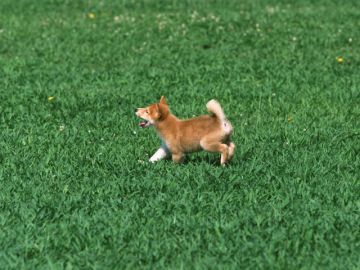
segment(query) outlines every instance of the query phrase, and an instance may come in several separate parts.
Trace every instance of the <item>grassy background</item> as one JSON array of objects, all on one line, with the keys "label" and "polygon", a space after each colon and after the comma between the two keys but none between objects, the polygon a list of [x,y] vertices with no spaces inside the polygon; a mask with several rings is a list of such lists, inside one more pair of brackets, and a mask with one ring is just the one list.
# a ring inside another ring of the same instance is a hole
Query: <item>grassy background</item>
[{"label": "grassy background", "polygon": [[[0,269],[112,269],[117,268],[190,269],[360,269],[359,171],[360,125],[360,5],[358,1],[251,1],[155,1],[60,1],[0,0]],[[219,167],[219,155],[200,153],[189,156],[188,163],[178,166],[166,161],[153,165],[146,162],[160,143],[152,129],[140,130],[132,109],[156,101],[162,95],[166,95],[173,112],[182,119],[205,112],[205,103],[217,97],[235,128],[233,139],[238,148],[233,162],[225,168]]]}]

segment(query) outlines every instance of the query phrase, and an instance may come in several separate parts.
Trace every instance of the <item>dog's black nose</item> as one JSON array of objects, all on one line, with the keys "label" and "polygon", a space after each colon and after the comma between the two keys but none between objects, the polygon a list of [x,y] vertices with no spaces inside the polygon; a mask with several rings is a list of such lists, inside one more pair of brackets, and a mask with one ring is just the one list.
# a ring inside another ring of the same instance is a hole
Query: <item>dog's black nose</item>
[{"label": "dog's black nose", "polygon": [[135,112],[139,111],[138,110],[137,107],[134,111]]}]

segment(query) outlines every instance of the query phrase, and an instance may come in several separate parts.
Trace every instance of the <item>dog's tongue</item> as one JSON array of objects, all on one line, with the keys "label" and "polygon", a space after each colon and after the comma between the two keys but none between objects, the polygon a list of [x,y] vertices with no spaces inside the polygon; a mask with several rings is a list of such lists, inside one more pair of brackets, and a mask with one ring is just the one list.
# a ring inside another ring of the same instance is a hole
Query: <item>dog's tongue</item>
[{"label": "dog's tongue", "polygon": [[142,129],[143,128],[146,126],[147,122],[143,121],[145,122],[140,122],[139,125]]}]

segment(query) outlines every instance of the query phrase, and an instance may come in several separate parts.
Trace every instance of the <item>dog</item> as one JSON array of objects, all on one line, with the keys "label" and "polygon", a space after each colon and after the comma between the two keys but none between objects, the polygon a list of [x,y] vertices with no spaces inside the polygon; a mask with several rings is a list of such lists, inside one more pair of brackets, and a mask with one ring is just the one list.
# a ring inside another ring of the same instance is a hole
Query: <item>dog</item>
[{"label": "dog", "polygon": [[180,120],[170,112],[166,99],[163,95],[159,102],[150,105],[144,108],[139,108],[135,109],[136,116],[144,120],[139,125],[143,128],[148,127],[153,125],[162,141],[162,145],[148,161],[155,162],[163,159],[171,155],[172,159],[175,163],[183,163],[186,153],[189,153],[204,150],[210,152],[217,152],[221,154],[220,164],[223,166],[234,157],[235,145],[231,140],[231,136],[233,129],[231,123],[227,120],[223,111],[219,103],[213,99],[209,101],[206,105],[209,115],[204,115],[186,120]]}]

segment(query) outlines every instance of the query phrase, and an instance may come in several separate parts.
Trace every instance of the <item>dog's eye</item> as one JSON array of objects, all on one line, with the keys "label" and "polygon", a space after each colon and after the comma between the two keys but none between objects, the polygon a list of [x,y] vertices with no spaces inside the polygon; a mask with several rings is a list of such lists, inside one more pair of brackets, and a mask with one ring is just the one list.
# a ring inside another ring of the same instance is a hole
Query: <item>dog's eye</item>
[{"label": "dog's eye", "polygon": [[149,112],[147,109],[146,111],[147,115]]}]

